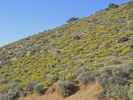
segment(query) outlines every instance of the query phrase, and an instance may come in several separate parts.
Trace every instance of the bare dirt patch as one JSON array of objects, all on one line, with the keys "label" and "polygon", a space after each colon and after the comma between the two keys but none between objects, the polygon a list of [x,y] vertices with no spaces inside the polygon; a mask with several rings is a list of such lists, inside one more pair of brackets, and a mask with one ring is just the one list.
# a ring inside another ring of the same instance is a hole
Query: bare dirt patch
[{"label": "bare dirt patch", "polygon": [[56,86],[57,85],[52,86],[47,92],[45,95],[41,96],[37,96],[35,95],[27,97],[23,97],[18,100],[98,100],[97,95],[102,91],[102,87],[97,83],[92,84],[87,86],[81,86],[79,91],[73,95],[69,97],[65,98],[63,98],[58,94],[58,90]]}]

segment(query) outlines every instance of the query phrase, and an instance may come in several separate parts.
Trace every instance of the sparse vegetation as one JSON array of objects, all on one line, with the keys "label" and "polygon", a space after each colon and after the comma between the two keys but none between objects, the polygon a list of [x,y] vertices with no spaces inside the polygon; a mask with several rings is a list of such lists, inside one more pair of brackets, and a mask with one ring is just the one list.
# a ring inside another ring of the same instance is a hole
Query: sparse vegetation
[{"label": "sparse vegetation", "polygon": [[[123,65],[127,63],[133,62],[133,16],[132,18],[133,7],[128,3],[127,3],[120,6],[113,4],[110,5],[108,10],[104,10],[89,17],[81,18],[79,21],[79,18],[73,18],[69,20],[67,24],[64,25],[51,30],[45,31],[33,36],[31,36],[16,42],[5,46],[0,49],[0,94],[8,94],[9,100],[14,100],[18,97],[22,95],[26,95],[33,94],[35,90],[37,93],[41,94],[45,91],[46,87],[51,86],[55,82],[59,80],[66,80],[60,82],[59,85],[61,91],[60,93],[65,97],[73,94],[76,90],[75,83],[70,81],[77,81],[82,84],[88,84],[95,81],[99,81],[104,89],[104,93],[107,98],[111,96],[112,97],[117,100],[120,100],[128,98],[132,99],[132,90],[131,86],[133,79],[133,68],[132,64]],[[14,86],[10,85],[15,82]],[[120,89],[122,91],[116,91]],[[109,67],[112,65],[114,67]],[[36,84],[39,82],[40,84]]]},{"label": "sparse vegetation", "polygon": [[129,95],[131,94],[129,93],[128,92],[128,91],[130,87],[129,88],[129,84],[133,84],[128,80],[132,80],[132,77],[131,77],[133,74],[132,75],[133,68],[133,64],[129,63],[130,64],[115,65],[111,67],[106,67],[108,68],[103,69],[103,71],[98,74],[98,79],[101,84],[103,87],[105,92],[105,96],[108,98],[110,97],[117,100],[128,100],[129,96],[128,98],[128,93]]},{"label": "sparse vegetation", "polygon": [[58,85],[59,87],[59,92],[62,97],[67,97],[75,93],[78,89],[78,88],[75,84],[75,83],[68,81],[59,81]]},{"label": "sparse vegetation", "polygon": [[46,90],[47,88],[43,85],[45,84],[39,83],[37,83],[34,87],[35,92],[41,95],[42,93],[43,95]]},{"label": "sparse vegetation", "polygon": [[82,84],[87,85],[87,84],[95,82],[95,76],[92,72],[88,73],[90,72],[83,72],[79,74],[77,78],[78,81]]},{"label": "sparse vegetation", "polygon": [[110,10],[108,9],[118,8],[119,6],[119,5],[112,3],[110,3],[107,9]]},{"label": "sparse vegetation", "polygon": [[71,18],[66,22],[68,23],[73,22],[79,20],[79,18],[77,17],[73,17]]},{"label": "sparse vegetation", "polygon": [[133,100],[133,86],[131,86],[128,91],[128,94],[129,100]]}]

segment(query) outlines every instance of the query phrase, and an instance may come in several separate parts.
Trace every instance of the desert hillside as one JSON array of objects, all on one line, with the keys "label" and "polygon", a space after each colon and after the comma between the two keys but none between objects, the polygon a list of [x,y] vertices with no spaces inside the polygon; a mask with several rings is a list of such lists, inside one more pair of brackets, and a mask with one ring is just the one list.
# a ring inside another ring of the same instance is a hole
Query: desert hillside
[{"label": "desert hillside", "polygon": [[[133,100],[133,2],[129,2],[121,5],[110,4],[108,8],[95,13],[90,16],[82,18],[73,18],[69,20],[63,25],[47,31],[41,32],[37,34],[15,42],[0,48],[0,100],[16,100],[20,97],[30,96],[35,94],[40,95],[45,95],[42,98],[46,96],[47,91],[52,87],[54,83],[58,83],[59,91],[58,91],[62,98],[65,98],[65,100],[75,100],[68,97],[74,98],[74,96],[78,97],[77,94],[82,91],[81,86],[89,87],[93,83],[98,83],[102,87],[102,91],[99,92],[96,99],[101,100]],[[85,90],[83,95],[87,95],[86,94],[88,90]],[[29,98],[24,100],[30,100]],[[93,98],[93,92],[92,95],[90,94]],[[37,100],[43,100],[39,99]]]}]

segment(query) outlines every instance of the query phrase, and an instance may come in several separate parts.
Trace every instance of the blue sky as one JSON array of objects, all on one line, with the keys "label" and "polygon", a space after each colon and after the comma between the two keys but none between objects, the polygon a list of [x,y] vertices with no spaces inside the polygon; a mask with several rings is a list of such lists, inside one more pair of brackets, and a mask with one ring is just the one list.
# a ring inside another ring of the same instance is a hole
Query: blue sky
[{"label": "blue sky", "polygon": [[119,4],[128,1],[126,0],[0,0],[0,46],[2,46],[9,43],[20,39],[25,37],[36,33],[42,31],[64,24],[66,21],[67,20],[73,16],[81,17],[88,16],[93,13],[108,6],[109,3],[115,3]]}]

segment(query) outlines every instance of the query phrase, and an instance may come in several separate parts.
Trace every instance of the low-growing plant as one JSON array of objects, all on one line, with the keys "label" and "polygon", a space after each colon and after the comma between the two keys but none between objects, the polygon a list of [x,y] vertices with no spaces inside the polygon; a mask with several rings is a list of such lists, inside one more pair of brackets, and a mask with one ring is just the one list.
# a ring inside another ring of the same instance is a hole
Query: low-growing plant
[{"label": "low-growing plant", "polygon": [[37,83],[34,87],[34,91],[40,95],[44,94],[45,90],[46,92],[47,87],[45,87],[43,83]]},{"label": "low-growing plant", "polygon": [[11,100],[17,100],[17,99],[20,95],[20,90],[14,89],[9,89],[8,94],[8,99]]},{"label": "low-growing plant", "polygon": [[78,81],[82,84],[86,85],[90,83],[93,83],[95,81],[95,77],[94,73],[90,72],[84,72],[80,73],[77,77],[77,81]]},{"label": "low-growing plant", "polygon": [[110,97],[116,100],[128,100],[128,95],[132,96],[131,95],[132,92],[128,92],[129,88],[129,86],[127,85],[132,84],[128,81],[131,79],[132,79],[132,78],[133,64],[131,63],[127,64],[125,64],[115,65],[104,69],[104,67],[97,77],[97,79],[103,87],[104,91],[105,91],[105,95],[106,97]]},{"label": "low-growing plant", "polygon": [[0,84],[0,93],[4,93],[8,91],[8,87],[7,84]]},{"label": "low-growing plant", "polygon": [[20,96],[24,96],[25,94],[23,89],[23,85],[20,83],[18,82],[20,81],[14,81],[9,84],[9,88],[7,93],[8,97],[9,100],[17,100]]},{"label": "low-growing plant", "polygon": [[70,18],[67,22],[68,23],[75,21],[79,19],[78,17],[74,17]]},{"label": "low-growing plant", "polygon": [[118,8],[119,6],[119,5],[112,3],[110,3],[107,9],[107,10],[115,8]]},{"label": "low-growing plant", "polygon": [[67,97],[75,93],[78,89],[78,88],[75,84],[74,82],[68,81],[59,81],[58,85],[59,87],[59,94],[63,97]]},{"label": "low-growing plant", "polygon": [[129,100],[133,100],[133,86],[131,86],[128,91],[128,94]]},{"label": "low-growing plant", "polygon": [[58,80],[58,77],[56,75],[48,74],[47,73],[46,78],[48,82],[48,85],[51,85]]},{"label": "low-growing plant", "polygon": [[113,85],[109,88],[108,89],[106,92],[106,97],[113,98],[111,99],[118,100],[128,100],[128,86],[119,85],[115,84],[117,85]]},{"label": "low-growing plant", "polygon": [[11,100],[17,100],[20,96],[24,96],[25,95],[23,89],[15,87],[14,88],[10,88],[8,91],[8,99]]}]

